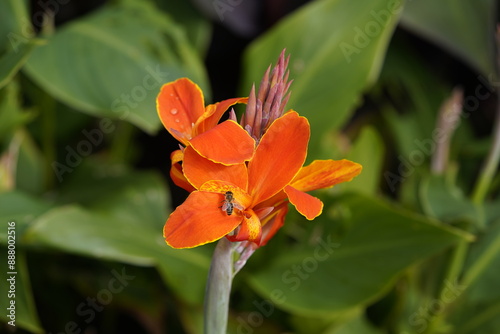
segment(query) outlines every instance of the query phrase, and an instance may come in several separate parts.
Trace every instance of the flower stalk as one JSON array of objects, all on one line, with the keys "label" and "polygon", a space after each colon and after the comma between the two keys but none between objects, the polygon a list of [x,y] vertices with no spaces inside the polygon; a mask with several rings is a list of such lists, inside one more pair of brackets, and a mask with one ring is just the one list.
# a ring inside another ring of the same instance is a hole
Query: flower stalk
[{"label": "flower stalk", "polygon": [[439,175],[445,173],[449,160],[449,154],[451,143],[451,138],[459,120],[462,109],[463,99],[463,90],[460,88],[455,88],[450,96],[442,105],[439,111],[436,130],[441,132],[441,140],[437,141],[436,149],[432,157],[431,164],[431,169],[433,173]]},{"label": "flower stalk", "polygon": [[221,238],[218,242],[214,252],[208,276],[205,293],[204,310],[204,334],[215,334],[226,333],[228,316],[230,294],[231,290],[232,280],[234,276],[233,267],[233,243],[225,238]]}]

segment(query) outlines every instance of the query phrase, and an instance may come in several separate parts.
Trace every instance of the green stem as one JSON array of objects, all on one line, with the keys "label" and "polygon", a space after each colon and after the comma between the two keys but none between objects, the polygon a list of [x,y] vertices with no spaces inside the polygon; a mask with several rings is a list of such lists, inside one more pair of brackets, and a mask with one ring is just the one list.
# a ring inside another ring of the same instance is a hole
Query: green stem
[{"label": "green stem", "polygon": [[464,334],[472,332],[482,325],[488,321],[497,317],[500,312],[500,303],[494,303],[483,309],[477,314],[472,317],[463,325],[461,327],[457,334]]},{"label": "green stem", "polygon": [[[493,129],[493,144],[489,153],[486,161],[479,175],[479,178],[474,189],[472,197],[472,201],[477,204],[482,203],[489,189],[498,167],[500,160],[500,103],[498,103],[497,106],[495,123]],[[500,96],[500,87],[497,91],[497,96]]]},{"label": "green stem", "polygon": [[[493,180],[500,161],[500,100],[497,104],[495,123],[493,127],[493,142],[492,146],[474,189],[472,197],[473,202],[477,204],[482,203],[490,187]],[[500,25],[497,26],[496,39],[496,50],[498,55],[500,51]],[[500,56],[497,59],[497,79],[500,75]],[[500,87],[497,87],[497,99],[500,98]]]},{"label": "green stem", "polygon": [[496,256],[497,256],[500,251],[500,236],[497,236],[493,242],[489,246],[486,250],[481,253],[481,254],[474,262],[466,272],[462,281],[463,285],[469,286],[475,282],[475,281],[488,267]]},{"label": "green stem", "polygon": [[210,268],[205,292],[204,313],[204,334],[217,334],[226,333],[229,305],[229,300],[233,276],[233,244],[225,238],[219,240],[214,252]]},{"label": "green stem", "polygon": [[[468,250],[469,246],[469,241],[461,241],[454,248],[443,279],[440,286],[438,294],[436,297],[437,300],[441,300],[445,292],[448,287],[449,282],[458,281],[464,265]],[[451,304],[445,304],[444,309],[440,313],[435,315],[431,320],[424,333],[433,333],[439,323],[445,318],[447,313],[446,311]]]}]

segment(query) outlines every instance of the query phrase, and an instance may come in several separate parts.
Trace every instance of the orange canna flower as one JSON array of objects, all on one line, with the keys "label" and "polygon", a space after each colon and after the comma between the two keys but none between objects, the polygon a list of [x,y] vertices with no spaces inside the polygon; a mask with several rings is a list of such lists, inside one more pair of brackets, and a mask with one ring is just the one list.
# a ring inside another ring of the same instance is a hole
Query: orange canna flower
[{"label": "orange canna flower", "polygon": [[[289,202],[310,221],[322,213],[323,204],[319,199],[306,193],[313,190],[331,187],[339,183],[349,181],[361,172],[361,165],[347,160],[318,160],[303,168],[310,134],[310,127],[306,118],[300,116],[294,111],[283,113],[289,94],[290,81],[286,69],[289,59],[283,50],[274,69],[269,67],[262,80],[258,93],[252,88],[249,98],[234,98],[204,107],[203,94],[197,85],[184,77],[163,86],[157,99],[158,114],[164,126],[183,146],[171,154],[172,164],[170,174],[174,183],[191,192],[185,202],[175,209],[166,222],[163,233],[167,244],[175,248],[187,248],[199,246],[225,237],[231,241],[245,241],[239,245],[241,257],[236,267],[240,268],[255,249],[266,244],[283,225]],[[230,113],[229,120],[218,124],[221,117],[228,108],[237,103],[247,103],[246,110],[238,125],[234,111]]]},{"label": "orange canna flower", "polygon": [[361,171],[361,165],[346,160],[338,161],[329,160],[317,161],[306,167],[302,167],[306,158],[310,129],[307,119],[298,115],[295,111],[290,111],[272,122],[253,151],[249,151],[248,147],[255,145],[255,140],[239,125],[230,119],[197,136],[183,152],[183,174],[185,179],[194,190],[183,203],[169,217],[164,228],[164,236],[168,244],[175,248],[187,248],[201,245],[226,237],[232,241],[249,241],[258,246],[264,245],[283,224],[287,209],[288,200],[308,219],[313,219],[322,213],[322,201],[304,192],[321,188],[329,187],[341,182],[349,181]]},{"label": "orange canna flower", "polygon": [[[233,105],[239,103],[246,103],[249,98],[233,98],[209,105],[205,107],[203,94],[200,87],[187,78],[181,78],[177,80],[163,85],[157,98],[157,111],[160,119],[165,128],[169,131],[171,135],[185,146],[189,146],[194,138],[200,134],[216,126],[226,110]],[[177,150],[171,153],[171,168],[170,175],[175,184],[189,191],[195,190],[186,180],[182,173],[182,168],[179,162],[183,160],[183,150]]]},{"label": "orange canna flower", "polygon": [[225,111],[231,106],[238,103],[246,103],[249,98],[234,98],[225,100],[205,107],[203,94],[200,87],[187,78],[181,78],[177,80],[163,85],[157,98],[157,111],[160,119],[165,128],[180,142],[187,147],[191,139],[217,125]]}]

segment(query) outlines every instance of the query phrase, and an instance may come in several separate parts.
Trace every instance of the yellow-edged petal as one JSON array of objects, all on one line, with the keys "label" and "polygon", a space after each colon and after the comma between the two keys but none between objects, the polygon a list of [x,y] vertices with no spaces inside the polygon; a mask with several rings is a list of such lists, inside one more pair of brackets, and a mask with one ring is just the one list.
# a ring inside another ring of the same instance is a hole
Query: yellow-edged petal
[{"label": "yellow-edged petal", "polygon": [[228,120],[219,124],[213,128],[197,136],[190,141],[191,146],[202,156],[215,162],[227,165],[238,164],[243,163],[251,159],[254,153],[255,147],[255,141],[240,125],[233,121]]},{"label": "yellow-edged petal", "polygon": [[248,165],[249,180],[248,191],[254,198],[254,205],[266,200],[280,191],[291,181],[301,168],[305,160],[310,133],[309,123],[306,118],[300,116],[292,110],[274,121],[263,136],[257,147],[255,154],[253,158]]},{"label": "yellow-edged petal", "polygon": [[195,125],[196,134],[200,134],[209,130],[217,125],[220,119],[227,109],[231,106],[238,103],[247,103],[248,98],[232,98],[213,104],[207,106],[204,114],[198,121]]},{"label": "yellow-edged petal", "polygon": [[184,189],[189,192],[195,191],[195,189],[186,178],[183,172],[183,168],[180,163],[184,159],[184,154],[181,150],[177,150],[171,153],[171,163],[170,176],[173,182],[178,186]]},{"label": "yellow-edged petal", "polygon": [[297,189],[305,192],[323,188],[328,188],[340,183],[350,181],[361,172],[362,168],[360,164],[345,159],[343,160],[315,160],[309,165],[302,168],[294,178],[290,185]]},{"label": "yellow-edged petal", "polygon": [[223,195],[216,193],[193,191],[188,197],[184,203],[178,207],[169,217],[164,227],[163,233],[166,243],[174,248],[191,248],[215,241],[223,237],[234,230],[240,224],[243,219],[242,215],[228,215],[220,209],[220,202],[224,199]]},{"label": "yellow-edged petal", "polygon": [[234,184],[243,189],[247,189],[248,177],[246,164],[242,163],[229,166],[214,162],[200,155],[190,145],[184,150],[183,171],[186,178],[194,187],[198,189],[206,182],[212,180],[224,180],[233,184]]},{"label": "yellow-edged petal", "polygon": [[300,213],[309,220],[311,220],[315,218],[321,214],[323,207],[323,203],[317,198],[299,190],[298,190],[291,186],[285,186],[284,190],[288,197],[290,202],[294,205],[298,212]]},{"label": "yellow-edged petal", "polygon": [[157,112],[161,121],[164,126],[172,135],[172,136],[185,145],[188,145],[188,141],[193,137],[193,126],[204,113],[205,111],[203,94],[200,88],[190,80],[186,78],[181,78],[177,80],[166,84],[161,87],[160,92],[157,98]]}]

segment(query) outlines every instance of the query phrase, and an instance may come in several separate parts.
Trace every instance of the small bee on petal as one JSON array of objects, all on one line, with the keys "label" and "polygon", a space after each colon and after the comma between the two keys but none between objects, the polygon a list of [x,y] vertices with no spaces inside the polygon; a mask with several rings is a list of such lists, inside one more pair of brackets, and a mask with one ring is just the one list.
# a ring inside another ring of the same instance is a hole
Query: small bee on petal
[{"label": "small bee on petal", "polygon": [[233,192],[229,191],[226,191],[224,195],[226,199],[222,200],[223,204],[220,208],[228,214],[226,215],[232,215],[234,208],[241,210],[245,209],[240,205],[238,203],[234,202],[234,197]]}]

